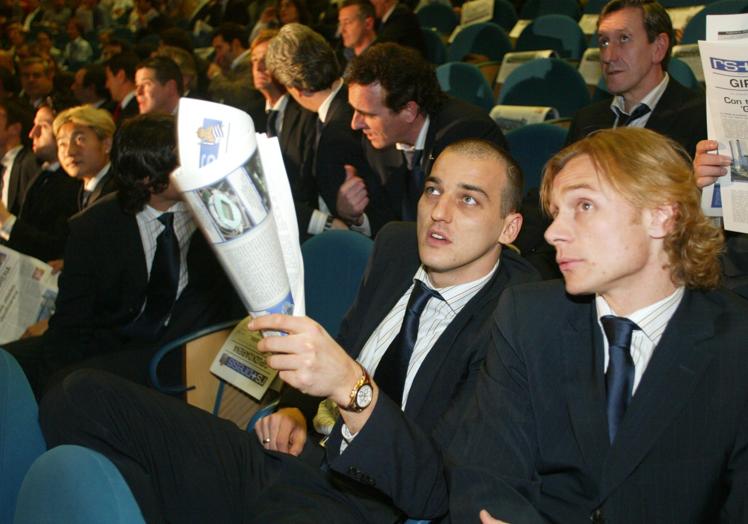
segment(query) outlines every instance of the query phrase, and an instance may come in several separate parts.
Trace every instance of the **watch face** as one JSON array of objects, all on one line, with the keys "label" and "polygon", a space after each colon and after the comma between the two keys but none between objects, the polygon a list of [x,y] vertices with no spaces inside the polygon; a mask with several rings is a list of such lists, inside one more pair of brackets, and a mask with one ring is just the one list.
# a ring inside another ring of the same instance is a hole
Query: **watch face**
[{"label": "watch face", "polygon": [[360,387],[356,395],[356,403],[358,408],[363,409],[369,406],[372,400],[373,394],[373,390],[371,384],[365,384]]}]

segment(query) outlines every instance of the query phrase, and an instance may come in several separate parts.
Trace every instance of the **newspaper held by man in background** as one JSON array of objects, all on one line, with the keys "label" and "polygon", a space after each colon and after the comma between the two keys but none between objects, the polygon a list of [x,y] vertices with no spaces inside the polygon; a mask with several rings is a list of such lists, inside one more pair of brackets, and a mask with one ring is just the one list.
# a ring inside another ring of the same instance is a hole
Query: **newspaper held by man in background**
[{"label": "newspaper held by man in background", "polygon": [[41,261],[17,252],[4,246],[0,246],[0,345],[19,339],[29,325],[51,318],[58,290],[57,284],[58,274],[53,274],[53,268]]},{"label": "newspaper held by man in background", "polygon": [[719,142],[719,154],[731,156],[733,160],[728,173],[712,185],[705,188],[702,194],[702,207],[708,216],[722,216],[725,229],[748,233],[748,15],[711,15],[707,17],[707,41],[699,41],[699,45],[707,92],[707,121],[708,137]]},{"label": "newspaper held by man in background", "polygon": [[[196,99],[182,98],[179,105],[178,124],[180,166],[172,175],[172,179],[181,192],[198,226],[212,247],[250,315],[257,316],[273,313],[304,315],[303,270],[293,201],[277,139],[268,139],[263,135],[256,135],[250,115],[232,107]],[[240,342],[245,338],[237,334],[235,344],[230,341],[220,351],[211,367],[213,373],[255,397],[263,396],[276,374],[260,362],[254,348]]]}]

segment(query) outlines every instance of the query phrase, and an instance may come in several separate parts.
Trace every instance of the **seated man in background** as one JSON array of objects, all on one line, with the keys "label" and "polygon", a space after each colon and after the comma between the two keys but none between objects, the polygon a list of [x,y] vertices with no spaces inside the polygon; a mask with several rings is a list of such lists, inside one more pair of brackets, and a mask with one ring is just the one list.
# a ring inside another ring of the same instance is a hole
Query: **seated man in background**
[{"label": "seated man in background", "polygon": [[554,219],[545,236],[555,248],[565,283],[551,282],[516,287],[503,295],[496,312],[492,343],[472,401],[449,448],[450,508],[453,522],[477,522],[480,512],[483,523],[495,522],[490,516],[509,522],[744,522],[748,511],[748,381],[747,325],[748,304],[733,293],[719,288],[722,235],[700,211],[700,197],[687,156],[674,142],[646,129],[623,128],[597,132],[559,152],[547,165],[541,188],[542,204]]},{"label": "seated man in background", "polygon": [[[144,384],[148,383],[148,363],[155,349],[167,341],[214,322],[243,316],[234,292],[201,234],[195,234],[196,227],[176,188],[170,184],[169,177],[177,162],[174,118],[169,115],[140,115],[124,122],[115,136],[112,167],[120,188],[118,193],[109,195],[72,219],[65,254],[65,266],[60,278],[55,312],[36,352],[25,351],[18,359],[38,394],[54,373],[68,366],[100,367]],[[180,381],[179,361],[166,366],[172,373],[167,380]],[[55,121],[55,127],[65,117],[63,112]]]},{"label": "seated man in background", "polygon": [[0,100],[0,205],[9,213],[18,214],[24,202],[27,189],[39,172],[39,167],[29,144],[28,135],[32,125],[33,113],[31,107],[21,99],[8,98]]},{"label": "seated man in background", "polygon": [[352,109],[348,102],[348,90],[341,76],[338,61],[333,50],[323,37],[306,26],[296,23],[284,25],[275,37],[270,40],[265,58],[268,72],[274,76],[301,107],[316,114],[316,131],[299,179],[293,190],[300,230],[312,236],[330,228],[344,229],[348,227],[338,216],[336,205],[338,191],[352,169],[367,174],[368,168],[362,150],[361,133],[351,128]]},{"label": "seated man in background", "polygon": [[566,143],[572,143],[597,130],[615,127],[645,127],[669,137],[682,145],[690,155],[694,154],[696,142],[706,134],[706,110],[704,94],[687,88],[668,75],[667,69],[675,39],[671,20],[665,8],[655,0],[610,0],[602,10],[596,27],[603,75],[608,91],[614,96],[579,109],[570,126]]},{"label": "seated man in background", "polygon": [[[376,175],[367,179],[365,174],[358,173],[348,178],[341,188],[337,197],[338,213],[349,223],[360,224],[374,233],[387,222],[393,220],[415,220],[417,203],[436,158],[450,144],[458,140],[469,138],[485,139],[505,148],[506,142],[500,129],[485,112],[474,106],[444,94],[437,80],[434,67],[415,51],[392,43],[374,45],[352,60],[343,75],[348,85],[348,99],[353,110],[352,127],[361,131],[366,138],[363,145],[366,161]],[[367,200],[360,199],[360,178],[365,181],[369,190]]]},{"label": "seated man in background", "polygon": [[[430,440],[450,411],[459,412],[472,390],[488,342],[486,330],[501,291],[512,284],[537,279],[534,269],[504,245],[513,241],[522,223],[517,212],[522,186],[520,170],[506,154],[488,142],[472,140],[454,144],[438,158],[420,202],[417,224],[393,223],[380,232],[357,298],[342,325],[337,343],[312,319],[275,315],[254,320],[252,328],[285,330],[290,336],[263,339],[259,349],[276,353],[267,360],[289,384],[318,397],[310,399],[287,387],[282,394],[282,408],[256,427],[256,437],[205,412],[102,373],[82,371],[70,376],[41,403],[41,419],[48,444],[77,443],[103,452],[118,466],[133,492],[147,521],[181,522],[397,522],[416,509],[407,498],[391,493],[392,483],[375,481],[385,476],[418,475],[421,468],[431,471],[431,466],[410,460],[415,442]],[[324,451],[309,428],[320,397],[340,406],[346,426],[336,423]],[[348,452],[369,454],[382,471],[371,477],[344,465]]]},{"label": "seated man in background", "polygon": [[0,202],[0,236],[10,248],[43,261],[57,260],[62,258],[68,233],[68,218],[81,209],[80,198],[82,187],[82,180],[68,175],[61,166],[58,157],[57,145],[53,129],[53,122],[57,112],[66,108],[65,104],[74,103],[71,99],[65,100],[58,97],[49,104],[45,103],[37,109],[33,127],[30,132],[34,156],[41,165],[41,171],[33,180],[28,188],[25,200],[18,214],[12,214]]}]

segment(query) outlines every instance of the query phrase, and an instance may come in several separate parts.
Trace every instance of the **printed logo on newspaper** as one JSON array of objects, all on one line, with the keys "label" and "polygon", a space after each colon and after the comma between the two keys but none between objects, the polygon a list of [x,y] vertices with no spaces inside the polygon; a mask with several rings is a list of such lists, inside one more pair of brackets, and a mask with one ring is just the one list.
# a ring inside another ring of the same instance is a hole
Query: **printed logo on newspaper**
[{"label": "printed logo on newspaper", "polygon": [[203,120],[203,127],[197,128],[197,135],[200,141],[200,150],[199,167],[202,167],[215,161],[219,155],[219,145],[224,136],[223,132],[222,121],[207,118]]},{"label": "printed logo on newspaper", "polygon": [[748,73],[748,60],[733,60],[710,57],[710,61],[712,69],[722,71],[736,73]]}]

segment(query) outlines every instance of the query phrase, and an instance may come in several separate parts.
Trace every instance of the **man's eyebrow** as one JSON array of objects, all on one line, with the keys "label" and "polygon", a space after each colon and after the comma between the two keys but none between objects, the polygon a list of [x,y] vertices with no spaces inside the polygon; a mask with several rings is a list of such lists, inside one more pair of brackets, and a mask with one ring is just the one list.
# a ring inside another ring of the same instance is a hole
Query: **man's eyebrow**
[{"label": "man's eyebrow", "polygon": [[459,186],[461,188],[468,191],[477,192],[483,195],[489,200],[490,200],[490,196],[488,194],[482,187],[470,184],[460,183]]}]

